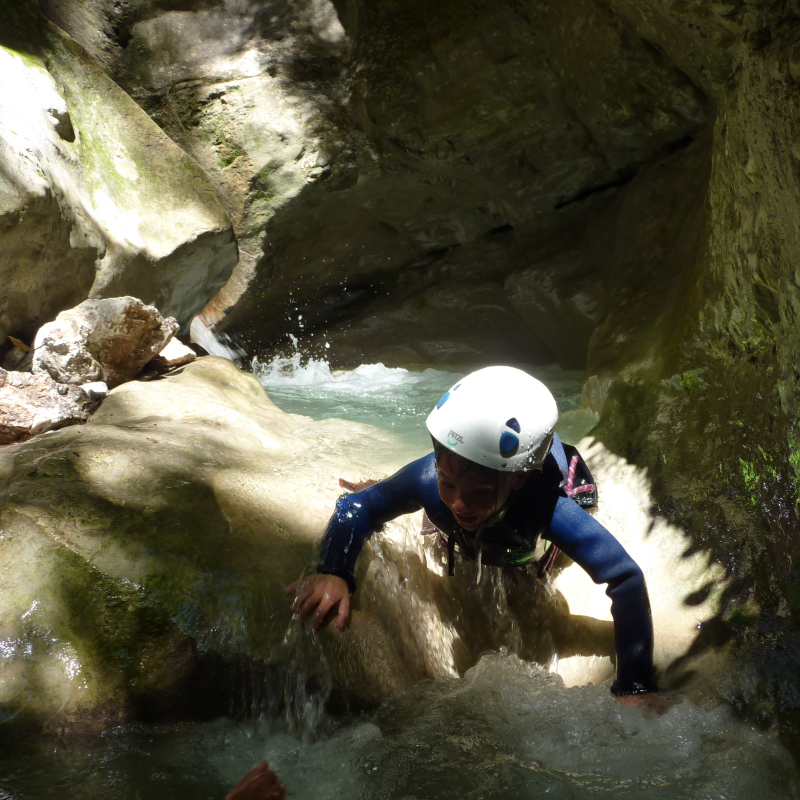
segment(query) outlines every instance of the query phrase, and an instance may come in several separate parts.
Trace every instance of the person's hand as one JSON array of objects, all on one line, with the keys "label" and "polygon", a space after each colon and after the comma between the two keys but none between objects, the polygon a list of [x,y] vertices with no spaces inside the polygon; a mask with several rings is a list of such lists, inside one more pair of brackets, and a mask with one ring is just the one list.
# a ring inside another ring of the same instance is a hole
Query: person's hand
[{"label": "person's hand", "polygon": [[290,607],[293,612],[298,613],[301,619],[311,618],[308,620],[315,629],[320,625],[330,610],[338,606],[336,623],[340,630],[343,629],[349,613],[350,603],[350,595],[347,583],[338,576],[322,574],[317,574],[303,577],[286,588],[287,593],[296,595]]},{"label": "person's hand", "polygon": [[257,767],[246,774],[236,786],[226,796],[225,800],[286,800],[285,785],[279,781],[275,773],[270,770],[266,761],[262,760]]},{"label": "person's hand", "polygon": [[660,715],[665,713],[668,707],[666,700],[662,695],[654,692],[641,694],[624,696],[616,696],[616,700],[624,705],[634,706],[642,709],[652,711]]}]

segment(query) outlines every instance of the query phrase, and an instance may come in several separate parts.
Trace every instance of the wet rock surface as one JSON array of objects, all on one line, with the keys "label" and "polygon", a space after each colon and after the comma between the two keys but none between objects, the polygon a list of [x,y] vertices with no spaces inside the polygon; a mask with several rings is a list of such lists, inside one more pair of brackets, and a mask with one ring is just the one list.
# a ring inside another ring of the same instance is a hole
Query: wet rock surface
[{"label": "wet rock surface", "polygon": [[79,385],[100,381],[112,388],[136,376],[147,363],[165,348],[179,328],[175,318],[163,318],[155,307],[146,305],[134,297],[120,297],[101,300],[86,300],[75,308],[60,313],[54,322],[43,325],[37,333],[34,343],[32,369],[34,373],[45,373],[60,383]]},{"label": "wet rock surface", "polygon": [[[187,366],[180,375],[151,383],[131,382],[114,389],[89,423],[6,448],[0,454],[1,519],[0,562],[3,584],[0,638],[11,643],[0,660],[0,705],[13,722],[3,726],[0,735],[13,737],[16,730],[62,733],[99,732],[108,725],[134,718],[224,713],[237,666],[253,659],[266,663],[288,653],[280,649],[290,618],[283,587],[301,572],[338,492],[339,446],[358,460],[365,426],[328,424],[283,414],[271,404],[258,382],[223,359],[205,358]],[[365,622],[374,633],[363,649],[391,668],[384,676],[354,655],[351,660],[366,682],[353,688],[375,699],[408,681],[379,625]],[[303,458],[294,443],[296,436],[314,442]],[[209,704],[197,704],[199,687]]]}]

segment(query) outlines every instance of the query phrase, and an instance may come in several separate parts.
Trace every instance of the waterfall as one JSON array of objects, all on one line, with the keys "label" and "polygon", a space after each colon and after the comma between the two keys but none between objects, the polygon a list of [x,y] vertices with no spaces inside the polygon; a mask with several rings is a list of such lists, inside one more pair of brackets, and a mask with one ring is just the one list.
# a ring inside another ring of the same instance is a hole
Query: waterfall
[{"label": "waterfall", "polygon": [[203,347],[209,355],[220,356],[240,365],[245,355],[244,351],[234,345],[230,338],[224,333],[217,335],[203,323],[200,316],[195,316],[192,321],[190,327],[190,337],[191,341]]}]

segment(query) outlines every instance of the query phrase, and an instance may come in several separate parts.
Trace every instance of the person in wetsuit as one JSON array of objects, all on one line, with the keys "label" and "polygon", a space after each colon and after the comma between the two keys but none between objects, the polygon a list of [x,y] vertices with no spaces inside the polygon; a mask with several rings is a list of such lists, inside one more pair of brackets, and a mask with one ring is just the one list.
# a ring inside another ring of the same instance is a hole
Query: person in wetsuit
[{"label": "person in wetsuit", "polygon": [[614,625],[617,672],[611,691],[624,702],[650,706],[656,688],[653,669],[653,627],[643,572],[614,537],[567,494],[569,464],[554,429],[558,416],[555,400],[543,384],[522,371],[509,367],[491,367],[469,374],[445,393],[426,421],[434,443],[434,452],[404,467],[394,475],[363,490],[341,496],[323,537],[321,559],[316,573],[286,587],[294,596],[291,609],[317,627],[332,609],[342,629],[349,614],[350,595],[356,590],[355,565],[364,545],[374,531],[393,518],[423,509],[448,547],[448,573],[453,574],[455,554],[477,561],[478,581],[483,567],[525,567],[542,555],[546,539],[580,565],[596,583],[606,583]]}]

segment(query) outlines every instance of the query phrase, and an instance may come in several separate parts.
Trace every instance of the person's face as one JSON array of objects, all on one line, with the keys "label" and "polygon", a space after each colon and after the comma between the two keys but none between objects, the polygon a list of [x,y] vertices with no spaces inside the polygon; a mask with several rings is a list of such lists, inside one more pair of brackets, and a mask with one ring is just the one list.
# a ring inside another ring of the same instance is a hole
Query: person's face
[{"label": "person's face", "polygon": [[474,475],[474,464],[456,454],[447,451],[440,453],[437,460],[438,488],[441,499],[451,511],[459,525],[466,530],[477,530],[493,513],[497,504],[497,480],[495,475],[483,470]]}]

